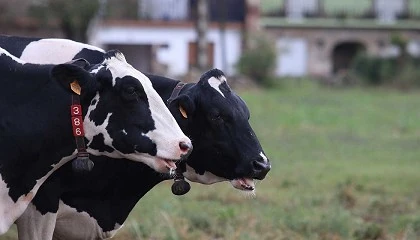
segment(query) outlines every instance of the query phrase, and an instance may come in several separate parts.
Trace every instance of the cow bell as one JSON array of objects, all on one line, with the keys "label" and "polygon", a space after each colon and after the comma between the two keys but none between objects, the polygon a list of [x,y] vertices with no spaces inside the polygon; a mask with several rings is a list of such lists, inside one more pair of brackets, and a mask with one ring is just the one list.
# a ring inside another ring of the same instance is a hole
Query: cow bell
[{"label": "cow bell", "polygon": [[76,172],[81,173],[88,172],[92,170],[94,166],[94,164],[92,160],[90,160],[88,156],[80,156],[76,157],[72,162],[72,169]]},{"label": "cow bell", "polygon": [[174,182],[172,186],[171,187],[172,193],[175,195],[183,195],[187,193],[188,193],[191,188],[190,184],[186,181],[183,175],[183,171],[184,173],[186,166],[186,162],[184,161],[182,161],[177,163],[177,167],[175,170],[174,178]]},{"label": "cow bell", "polygon": [[188,193],[191,188],[190,184],[182,178],[178,179],[174,179],[174,182],[171,188],[173,194],[176,195],[183,195],[187,193]]}]

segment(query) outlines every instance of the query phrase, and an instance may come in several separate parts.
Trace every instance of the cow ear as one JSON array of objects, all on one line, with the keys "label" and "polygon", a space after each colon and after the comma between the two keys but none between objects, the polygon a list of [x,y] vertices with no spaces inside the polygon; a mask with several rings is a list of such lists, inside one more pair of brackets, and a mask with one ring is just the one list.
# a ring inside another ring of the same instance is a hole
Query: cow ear
[{"label": "cow ear", "polygon": [[224,72],[216,68],[213,69],[209,70],[206,72],[200,77],[199,84],[204,85],[208,84],[208,81],[212,78],[214,78],[222,83],[222,82],[226,82],[226,78]]},{"label": "cow ear", "polygon": [[185,95],[180,95],[177,99],[176,97],[176,101],[178,109],[179,110],[177,110],[181,117],[185,119],[191,118],[195,110],[195,105],[191,98],[189,96]]},{"label": "cow ear", "polygon": [[[61,64],[54,66],[51,72],[51,76],[55,79],[66,89],[79,95],[89,91],[89,86],[91,86],[90,82],[93,82],[93,76],[87,71],[78,65],[80,62],[74,63],[69,63]],[[76,60],[79,61],[81,60]]]},{"label": "cow ear", "polygon": [[84,69],[86,69],[90,64],[86,59],[82,58],[78,58],[68,62],[66,63],[78,66]]}]

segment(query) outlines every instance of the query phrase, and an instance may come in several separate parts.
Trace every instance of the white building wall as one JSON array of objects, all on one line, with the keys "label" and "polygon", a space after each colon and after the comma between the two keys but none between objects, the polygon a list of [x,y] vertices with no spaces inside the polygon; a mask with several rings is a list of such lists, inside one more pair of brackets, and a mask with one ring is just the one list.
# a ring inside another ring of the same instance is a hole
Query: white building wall
[{"label": "white building wall", "polygon": [[314,12],[318,10],[318,4],[317,0],[287,0],[288,7],[286,13],[289,18],[294,19],[300,19],[304,18],[305,13],[310,12]]},{"label": "white building wall", "polygon": [[301,77],[307,75],[308,48],[306,40],[301,38],[279,38],[276,43],[277,53],[276,75],[280,76]]},{"label": "white building wall", "polygon": [[[375,9],[375,10],[379,16],[377,17],[383,22],[394,22],[396,19],[398,14],[402,13],[404,9],[404,1],[402,0],[376,0]],[[419,0],[415,0],[413,1],[417,1]]]},{"label": "white building wall", "polygon": [[[90,36],[89,43],[102,48],[107,45],[112,44],[137,44],[166,45],[168,48],[160,48],[157,52],[157,62],[168,65],[168,75],[172,76],[185,75],[188,70],[188,42],[195,42],[196,36],[195,29],[186,27],[159,27],[153,28],[142,26],[101,26]],[[236,73],[235,65],[239,58],[241,53],[241,33],[240,29],[226,29],[225,37],[226,43],[226,69],[223,65],[221,45],[221,35],[219,29],[210,29],[207,34],[208,41],[214,42],[214,67],[219,68],[227,74],[231,75]]]}]

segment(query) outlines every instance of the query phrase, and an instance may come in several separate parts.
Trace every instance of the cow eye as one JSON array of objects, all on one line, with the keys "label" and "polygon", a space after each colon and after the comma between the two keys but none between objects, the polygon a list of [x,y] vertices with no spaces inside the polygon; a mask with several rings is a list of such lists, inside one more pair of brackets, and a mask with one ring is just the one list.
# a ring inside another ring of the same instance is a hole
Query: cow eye
[{"label": "cow eye", "polygon": [[134,94],[136,91],[135,87],[129,87],[125,89],[125,92],[129,94]]},{"label": "cow eye", "polygon": [[212,116],[211,120],[217,122],[222,122],[223,120],[222,116],[218,114],[219,115]]},{"label": "cow eye", "polygon": [[122,92],[122,96],[125,100],[130,101],[137,101],[142,97],[142,93],[144,93],[138,87],[134,86],[131,86],[123,88]]}]

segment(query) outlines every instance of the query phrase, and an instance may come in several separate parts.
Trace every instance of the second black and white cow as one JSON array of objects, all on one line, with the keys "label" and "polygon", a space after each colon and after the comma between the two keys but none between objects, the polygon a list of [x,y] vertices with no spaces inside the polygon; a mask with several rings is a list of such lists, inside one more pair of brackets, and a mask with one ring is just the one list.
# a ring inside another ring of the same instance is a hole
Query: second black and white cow
[{"label": "second black and white cow", "polygon": [[174,160],[180,159],[191,150],[191,142],[183,133],[157,93],[153,88],[148,78],[127,64],[122,53],[115,51],[106,52],[101,63],[91,65],[84,60],[80,60],[57,65],[43,65],[26,63],[0,47],[0,212],[0,234],[5,233],[13,223],[25,210],[29,203],[36,195],[40,187],[53,172],[65,163],[75,158],[77,137],[83,137],[87,146],[86,151],[94,155],[104,155],[117,159],[127,159],[144,162],[159,172],[167,172],[168,168],[174,167]]},{"label": "second black and white cow", "polygon": [[[255,190],[254,179],[264,179],[271,167],[254,132],[248,122],[249,112],[245,102],[229,88],[226,78],[220,70],[214,69],[204,74],[197,83],[189,83],[180,88],[180,81],[150,74],[146,74],[151,80],[154,87],[165,101],[171,99],[168,107],[183,130],[194,141],[194,150],[186,161],[184,176],[191,181],[207,184],[228,180],[236,188],[246,191]],[[45,199],[37,196],[32,207],[32,211],[28,210],[18,222],[19,236],[28,236],[21,239],[27,239],[34,236],[33,230],[51,233],[51,228],[55,223],[54,237],[60,239],[87,239],[106,238],[112,236],[123,223],[138,200],[158,183],[169,178],[158,174],[146,166],[136,165],[109,160],[105,161],[102,156],[91,173],[79,182],[71,182],[71,173],[67,173],[65,166],[54,174],[43,187]],[[18,46],[11,44],[9,39],[3,40],[3,46],[11,46],[20,57],[28,59],[37,52],[43,51],[53,54],[30,60],[37,62],[52,62],[69,60],[68,56],[81,57],[91,59],[101,59],[103,50],[88,45],[60,39],[30,39],[17,37]],[[53,49],[71,49],[71,54],[65,53],[66,59],[56,58]],[[100,168],[113,169],[114,175],[102,174]],[[142,187],[136,188],[131,187],[130,182],[143,182]],[[91,186],[81,185],[82,182],[92,182]],[[27,219],[43,219],[34,223]],[[88,178],[103,179],[95,182]],[[179,89],[179,93],[173,95],[175,89]],[[51,202],[57,202],[61,199],[59,205]]]}]

